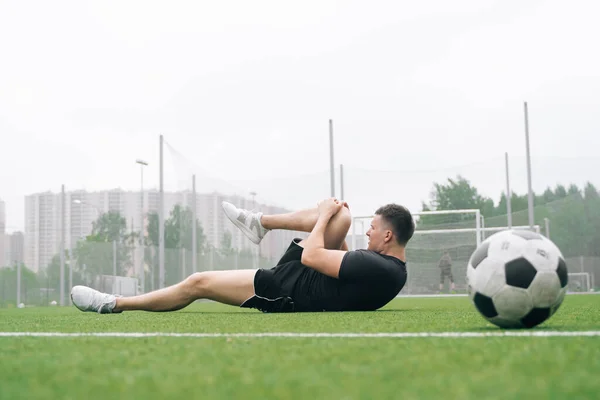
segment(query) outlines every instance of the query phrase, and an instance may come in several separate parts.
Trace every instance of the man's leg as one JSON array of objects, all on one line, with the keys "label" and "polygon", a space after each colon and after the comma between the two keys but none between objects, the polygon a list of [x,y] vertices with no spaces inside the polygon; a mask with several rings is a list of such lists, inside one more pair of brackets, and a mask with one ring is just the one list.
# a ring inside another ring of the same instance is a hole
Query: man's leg
[{"label": "man's leg", "polygon": [[[285,214],[269,215],[264,215],[259,212],[253,212],[235,207],[232,203],[223,202],[223,208],[226,215],[234,225],[236,225],[247,237],[256,244],[259,244],[263,237],[271,230],[278,229],[311,232],[315,225],[318,218],[318,208],[307,209]],[[351,217],[349,209],[346,204],[329,222],[325,234],[325,247],[329,249],[338,249],[347,250],[347,246],[345,242],[345,238],[351,224]]]},{"label": "man's leg", "polygon": [[83,311],[91,311],[105,313],[136,310],[161,312],[179,310],[199,299],[208,299],[230,305],[239,306],[245,301],[254,295],[254,277],[257,270],[233,270],[231,271],[208,271],[193,274],[183,281],[175,285],[142,295],[130,297],[118,297],[108,294],[101,293],[87,287],[77,286],[72,289],[71,296],[76,307]]},{"label": "man's leg", "polygon": [[[113,312],[117,312],[129,310],[159,311],[174,311],[185,307],[197,299],[208,299],[231,305],[239,306],[245,301],[254,295],[254,277],[257,270],[236,270],[232,271],[211,271],[193,274],[185,280],[176,285],[143,295],[125,298],[117,298]],[[261,223],[265,229],[284,229],[311,232],[318,218],[318,210],[314,208],[286,214],[262,216]],[[329,249],[347,249],[345,239],[351,224],[351,216],[348,207],[343,207],[328,223],[325,233],[325,247]]]},{"label": "man's leg", "polygon": [[[307,232],[311,232],[316,224],[318,217],[318,208],[312,208],[285,214],[269,215],[263,215],[261,218],[261,223],[266,229],[273,230],[278,229]],[[343,207],[340,211],[331,218],[326,228],[325,235],[325,248],[330,249],[340,249],[347,250],[347,246],[345,240],[352,221],[350,212],[347,207]]]}]

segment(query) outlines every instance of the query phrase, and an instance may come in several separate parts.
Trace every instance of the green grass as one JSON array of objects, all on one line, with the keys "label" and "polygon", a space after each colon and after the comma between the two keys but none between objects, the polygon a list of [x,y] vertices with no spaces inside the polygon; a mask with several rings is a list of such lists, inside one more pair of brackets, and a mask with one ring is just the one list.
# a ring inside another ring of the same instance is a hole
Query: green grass
[{"label": "green grass", "polygon": [[[249,338],[245,337],[201,338],[154,337],[142,338],[62,337],[0,337],[0,399],[127,399],[192,398],[296,399],[481,398],[598,398],[600,394],[600,337],[378,338]],[[500,332],[477,313],[467,298],[400,298],[378,312],[353,313],[268,314],[210,303],[197,304],[175,313],[128,313],[113,315],[82,313],[73,308],[0,309],[0,332],[188,332],[211,333],[257,332]],[[600,296],[567,296],[561,309],[551,319],[535,329],[567,331],[600,330]]]}]

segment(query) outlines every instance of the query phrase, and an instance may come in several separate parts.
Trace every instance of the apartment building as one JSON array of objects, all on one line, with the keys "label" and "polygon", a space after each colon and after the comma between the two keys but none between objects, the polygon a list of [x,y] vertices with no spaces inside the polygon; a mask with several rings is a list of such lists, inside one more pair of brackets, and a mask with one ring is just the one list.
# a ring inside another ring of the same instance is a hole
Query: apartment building
[{"label": "apartment building", "polygon": [[[60,249],[62,228],[61,218],[64,212],[65,250],[75,248],[78,241],[83,239],[92,232],[93,224],[102,214],[111,211],[118,211],[126,220],[127,230],[138,232],[143,229],[146,234],[149,213],[159,211],[159,192],[155,190],[140,192],[115,189],[114,190],[91,192],[79,190],[64,193],[64,206],[62,200],[62,194],[48,192],[29,195],[25,199],[25,264],[35,272],[47,266]],[[239,207],[259,210],[265,213],[283,213],[291,211],[286,209],[257,203],[250,199],[239,196],[229,196],[218,193],[197,193],[196,198],[196,212],[207,241],[212,247],[219,248],[224,234],[229,231],[232,237],[232,247],[239,249],[249,249],[269,258],[276,258],[282,253],[292,238],[304,235],[298,232],[275,231],[270,233],[261,243],[260,249],[246,238],[224,215],[221,208],[222,201],[229,201]],[[164,215],[166,220],[174,206],[192,207],[192,191],[164,192]]]}]

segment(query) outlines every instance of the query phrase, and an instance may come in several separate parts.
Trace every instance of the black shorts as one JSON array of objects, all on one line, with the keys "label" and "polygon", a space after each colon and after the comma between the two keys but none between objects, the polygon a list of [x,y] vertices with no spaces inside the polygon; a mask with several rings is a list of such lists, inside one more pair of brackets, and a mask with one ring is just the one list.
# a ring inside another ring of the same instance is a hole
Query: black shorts
[{"label": "black shorts", "polygon": [[440,284],[443,284],[444,282],[444,278],[447,277],[449,278],[450,282],[454,282],[452,272],[450,268],[443,268],[441,269],[440,278]]},{"label": "black shorts", "polygon": [[303,248],[297,244],[303,239],[295,238],[275,267],[268,269],[259,269],[255,275],[254,280],[254,285],[255,295],[244,302],[240,307],[249,308],[254,308],[264,312],[272,313],[281,312],[291,312],[298,311],[291,294],[300,275],[306,267],[302,265],[301,259]]}]

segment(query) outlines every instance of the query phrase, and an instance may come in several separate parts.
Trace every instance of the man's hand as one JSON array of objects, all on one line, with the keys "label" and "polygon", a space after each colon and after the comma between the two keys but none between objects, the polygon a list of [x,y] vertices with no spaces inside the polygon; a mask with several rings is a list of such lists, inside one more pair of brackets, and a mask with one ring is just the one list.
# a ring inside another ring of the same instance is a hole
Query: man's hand
[{"label": "man's hand", "polygon": [[322,201],[317,204],[319,216],[316,223],[307,239],[302,243],[304,243],[301,261],[304,265],[309,267],[327,276],[338,279],[341,265],[347,249],[339,250],[329,249],[325,249],[325,241],[324,236],[327,225],[332,217],[342,210],[343,207],[348,207],[346,202],[340,201],[335,198],[329,198]]},{"label": "man's hand", "polygon": [[334,198],[328,198],[318,203],[318,210],[320,215],[331,217],[341,210],[342,207],[347,206],[347,203],[340,201]]}]

